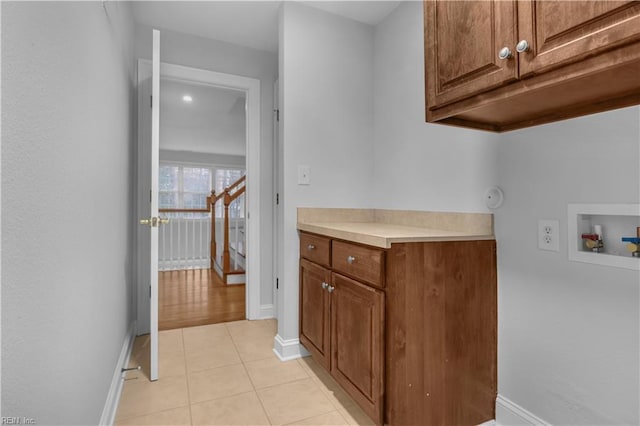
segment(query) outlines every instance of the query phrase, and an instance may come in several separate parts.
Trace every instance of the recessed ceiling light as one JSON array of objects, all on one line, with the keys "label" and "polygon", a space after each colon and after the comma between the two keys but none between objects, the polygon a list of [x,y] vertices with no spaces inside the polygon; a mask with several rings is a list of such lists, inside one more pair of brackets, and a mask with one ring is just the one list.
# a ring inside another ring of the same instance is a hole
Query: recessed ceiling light
[{"label": "recessed ceiling light", "polygon": [[191,96],[189,95],[184,95],[182,98],[182,100],[186,103],[191,103],[193,100]]}]

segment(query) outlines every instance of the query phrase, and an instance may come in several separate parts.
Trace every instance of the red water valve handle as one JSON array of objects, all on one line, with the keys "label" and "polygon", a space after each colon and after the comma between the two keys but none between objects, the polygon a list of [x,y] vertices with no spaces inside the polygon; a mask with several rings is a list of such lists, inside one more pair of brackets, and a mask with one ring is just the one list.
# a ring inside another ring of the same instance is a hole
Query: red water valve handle
[{"label": "red water valve handle", "polygon": [[597,241],[599,238],[598,234],[582,234],[580,238],[590,240]]}]

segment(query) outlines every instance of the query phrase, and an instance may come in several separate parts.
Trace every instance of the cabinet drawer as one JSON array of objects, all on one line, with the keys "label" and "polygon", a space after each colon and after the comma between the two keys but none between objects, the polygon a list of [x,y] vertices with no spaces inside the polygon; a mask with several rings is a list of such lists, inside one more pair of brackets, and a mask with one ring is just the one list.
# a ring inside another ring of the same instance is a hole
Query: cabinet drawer
[{"label": "cabinet drawer", "polygon": [[316,235],[304,233],[300,233],[300,256],[314,262],[322,265],[329,266],[330,258],[330,239],[328,238]]},{"label": "cabinet drawer", "polygon": [[378,287],[384,287],[384,251],[379,249],[372,248],[339,241],[332,241],[332,249],[331,264],[334,270],[339,272]]}]

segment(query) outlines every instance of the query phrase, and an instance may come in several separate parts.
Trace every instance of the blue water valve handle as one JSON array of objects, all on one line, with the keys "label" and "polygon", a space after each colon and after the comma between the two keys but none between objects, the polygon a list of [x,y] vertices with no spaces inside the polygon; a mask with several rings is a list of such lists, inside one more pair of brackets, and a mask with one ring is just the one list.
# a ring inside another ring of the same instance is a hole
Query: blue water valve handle
[{"label": "blue water valve handle", "polygon": [[635,244],[640,244],[640,237],[622,237],[622,242],[634,243]]}]

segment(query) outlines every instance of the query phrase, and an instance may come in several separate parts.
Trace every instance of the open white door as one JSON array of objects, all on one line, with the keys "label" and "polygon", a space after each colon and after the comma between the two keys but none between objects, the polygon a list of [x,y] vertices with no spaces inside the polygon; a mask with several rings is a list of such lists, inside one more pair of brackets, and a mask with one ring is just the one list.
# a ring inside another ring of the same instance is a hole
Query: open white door
[{"label": "open white door", "polygon": [[[151,93],[149,93],[148,74],[139,64],[139,80],[141,97],[140,102],[141,125],[146,127],[140,131],[139,162],[139,179],[141,187],[138,211],[145,216],[140,218],[140,224],[148,226],[149,232],[139,232],[139,252],[139,279],[141,283],[149,282],[149,289],[147,293],[143,287],[138,294],[139,299],[149,297],[148,305],[141,299],[138,305],[140,313],[144,313],[141,307],[148,308],[148,330],[146,326],[146,319],[139,317],[138,332],[150,332],[150,364],[149,378],[153,381],[158,380],[158,228],[164,221],[158,217],[159,134],[160,62],[160,32],[153,29],[153,46],[151,78]],[[151,119],[148,114],[149,102],[145,97],[151,95]],[[146,247],[149,251],[144,253]],[[151,126],[150,132],[147,126]]]},{"label": "open white door", "polygon": [[159,30],[153,30],[152,78],[152,98],[151,161],[150,171],[151,169],[150,223],[151,235],[150,252],[150,380],[154,381],[158,379],[158,227],[160,223],[158,215],[158,205],[159,147],[160,89],[160,34]]}]

